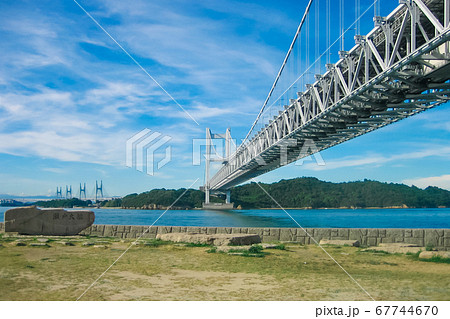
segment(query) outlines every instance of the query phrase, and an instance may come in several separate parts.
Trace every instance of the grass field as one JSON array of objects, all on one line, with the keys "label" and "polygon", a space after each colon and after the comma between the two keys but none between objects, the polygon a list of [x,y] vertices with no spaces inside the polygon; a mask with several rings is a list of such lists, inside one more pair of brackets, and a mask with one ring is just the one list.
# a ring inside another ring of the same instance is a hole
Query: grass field
[{"label": "grass field", "polygon": [[[261,258],[241,256],[215,252],[209,247],[192,245],[188,246],[152,240],[148,240],[132,248],[83,296],[82,300],[368,300],[369,298],[319,247],[286,244],[286,250],[278,249],[265,250]],[[31,243],[37,243],[36,238],[30,237],[20,238],[26,246],[17,246],[17,237],[0,237],[0,300],[76,300],[83,292],[132,243],[115,239],[74,237],[70,239],[51,238],[46,247],[32,247]],[[366,252],[354,247],[326,247],[328,252],[377,300],[450,300],[450,265],[446,259],[435,262],[420,261],[416,255],[390,254],[380,252]],[[72,246],[63,245],[60,240],[70,242]],[[94,245],[82,246],[87,242]]]}]

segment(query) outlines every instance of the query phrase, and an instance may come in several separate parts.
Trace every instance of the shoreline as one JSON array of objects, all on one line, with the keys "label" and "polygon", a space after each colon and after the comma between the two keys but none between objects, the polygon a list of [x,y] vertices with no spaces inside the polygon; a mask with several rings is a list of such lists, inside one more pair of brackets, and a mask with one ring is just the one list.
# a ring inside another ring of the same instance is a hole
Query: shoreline
[{"label": "shoreline", "polygon": [[[450,207],[441,206],[437,207],[415,207],[393,206],[389,206],[387,207],[322,207],[318,208],[306,207],[285,207],[281,208],[277,207],[269,208],[237,208],[231,209],[236,211],[243,210],[306,210],[366,210],[377,209],[377,210],[390,209],[449,209]],[[88,207],[90,206],[83,207],[79,206],[70,208],[71,207],[45,207],[39,206],[37,207],[45,209],[48,208],[79,209],[113,209],[136,210],[153,210],[158,211],[167,209],[167,207],[163,207],[154,209],[133,207]],[[183,208],[177,207],[167,210],[209,210],[198,207],[192,208]],[[21,207],[29,207],[25,205],[23,206],[0,206],[9,209]]]},{"label": "shoreline", "polygon": [[[156,238],[158,234],[177,233],[206,234],[210,235],[221,234],[254,234],[259,235],[263,243],[282,242],[290,242],[302,244],[313,244],[315,239],[318,242],[323,239],[332,240],[357,240],[361,245],[376,246],[382,243],[400,243],[414,245],[421,247],[433,247],[433,249],[444,250],[450,251],[450,228],[350,228],[328,227],[324,228],[316,227],[306,227],[305,229],[288,227],[217,227],[195,226],[157,226],[129,225],[116,225],[94,224],[79,233],[81,235],[87,236],[108,237],[114,237],[122,239],[151,238]],[[0,233],[5,233],[4,223],[0,223]]]},{"label": "shoreline", "polygon": [[[386,207],[329,207],[318,208],[306,207],[284,208],[275,207],[275,208],[245,208],[239,209],[235,208],[232,210],[284,210],[282,209],[289,210],[348,210],[383,209],[446,209],[450,208],[450,207],[413,207],[391,206]],[[119,209],[142,210],[165,210],[166,208],[155,209],[127,207],[97,207],[100,209]],[[206,210],[202,208],[184,208],[182,209],[168,209],[171,210]],[[86,208],[93,208],[91,207],[83,207]]]}]

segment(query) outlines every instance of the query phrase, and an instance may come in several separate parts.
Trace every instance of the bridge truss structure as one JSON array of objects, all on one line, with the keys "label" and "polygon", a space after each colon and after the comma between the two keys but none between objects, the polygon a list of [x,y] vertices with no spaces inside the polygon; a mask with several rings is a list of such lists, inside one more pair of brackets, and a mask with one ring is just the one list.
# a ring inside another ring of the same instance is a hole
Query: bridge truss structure
[{"label": "bridge truss structure", "polygon": [[[242,144],[224,161],[223,165],[211,179],[207,176],[204,188],[212,192],[225,191],[252,178],[323,150],[442,104],[450,99],[450,70],[449,66],[450,52],[450,0],[400,0],[397,8],[386,17],[374,16],[375,28],[365,36],[355,35],[355,46],[349,51],[340,51],[338,63],[326,65],[326,73],[315,76],[315,83],[306,86],[306,90],[301,92],[260,130]],[[305,151],[304,145],[312,141],[316,147]]]}]

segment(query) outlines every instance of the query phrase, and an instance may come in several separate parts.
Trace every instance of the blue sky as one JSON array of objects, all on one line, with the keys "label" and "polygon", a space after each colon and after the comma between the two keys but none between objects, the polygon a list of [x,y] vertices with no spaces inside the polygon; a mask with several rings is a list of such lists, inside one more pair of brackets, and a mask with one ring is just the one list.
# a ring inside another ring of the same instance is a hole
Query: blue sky
[{"label": "blue sky", "polygon": [[[108,195],[124,195],[160,187],[171,188],[187,187],[198,178],[197,188],[204,180],[203,166],[192,166],[192,140],[204,138],[206,126],[220,134],[229,126],[235,139],[244,137],[263,103],[294,35],[307,1],[193,1],[121,1],[117,0],[77,1],[198,121],[198,126],[71,0],[57,1],[31,1],[0,1],[0,36],[2,43],[0,54],[0,194],[29,195],[50,195],[56,191],[56,186],[72,185],[76,190],[80,182],[87,183],[88,192],[92,192],[96,180],[103,180]],[[358,180],[366,178],[390,182],[401,182],[419,186],[436,185],[450,190],[449,158],[450,106],[444,105],[358,138],[320,153],[326,166],[306,160],[303,165],[290,165],[259,177],[260,181],[271,182],[284,178],[311,176],[334,182]],[[172,161],[151,176],[125,166],[126,140],[145,127],[171,137]],[[346,25],[352,22],[354,0],[346,1]],[[383,14],[389,13],[397,3],[386,1],[381,6]],[[353,44],[351,35],[346,37],[345,48],[350,49]],[[369,31],[374,24],[362,23],[362,33]],[[337,1],[331,1],[333,12],[337,10]],[[369,1],[362,1],[362,11],[368,6]],[[326,45],[320,33],[320,48]],[[280,89],[289,83],[288,79],[280,84]],[[332,41],[338,35],[333,27]],[[320,61],[322,70],[326,61]]]}]

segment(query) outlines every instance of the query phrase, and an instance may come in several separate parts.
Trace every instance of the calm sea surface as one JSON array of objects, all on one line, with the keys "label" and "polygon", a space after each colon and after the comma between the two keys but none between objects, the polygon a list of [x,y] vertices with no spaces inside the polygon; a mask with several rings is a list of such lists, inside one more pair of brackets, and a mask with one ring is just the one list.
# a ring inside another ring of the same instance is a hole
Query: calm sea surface
[{"label": "calm sea surface", "polygon": [[[340,209],[314,210],[288,210],[289,214],[303,227],[318,227],[324,228],[331,227],[354,228],[450,228],[450,208],[441,209],[368,209],[344,210]],[[155,225],[168,226],[202,226],[225,227],[298,227],[282,210],[270,210],[245,210],[223,211],[195,210],[171,210],[166,212]],[[93,209],[96,215],[95,224],[132,225],[151,225],[165,211],[155,210],[100,209]],[[3,221],[4,213],[9,207],[0,207],[0,221]]]}]

